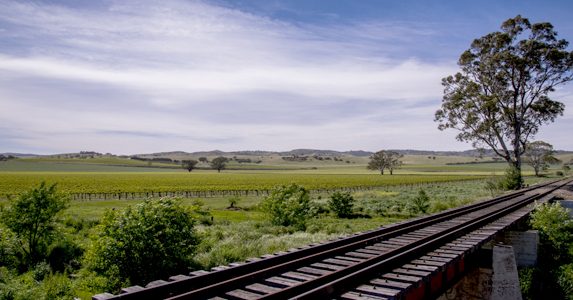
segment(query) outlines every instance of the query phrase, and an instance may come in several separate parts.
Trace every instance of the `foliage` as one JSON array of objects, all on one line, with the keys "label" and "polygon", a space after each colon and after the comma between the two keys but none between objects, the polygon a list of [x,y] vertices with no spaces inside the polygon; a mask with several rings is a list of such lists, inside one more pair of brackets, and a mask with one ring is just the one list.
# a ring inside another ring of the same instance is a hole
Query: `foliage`
[{"label": "foliage", "polygon": [[564,265],[559,268],[559,270],[558,283],[562,290],[564,295],[566,295],[566,299],[573,300],[573,263],[569,263],[571,264]]},{"label": "foliage", "polygon": [[226,167],[226,163],[228,162],[228,159],[225,157],[220,156],[215,158],[210,163],[212,168],[217,170],[219,172]]},{"label": "foliage", "polygon": [[426,193],[425,190],[421,189],[418,191],[418,195],[411,200],[409,208],[412,213],[417,214],[422,213],[426,214],[430,206],[430,199]]},{"label": "foliage", "polygon": [[311,202],[308,190],[303,187],[296,184],[278,186],[274,189],[273,189],[270,195],[261,202],[262,210],[267,214],[270,219],[272,224],[284,226],[293,226],[298,229],[304,229],[308,219],[315,215],[315,211],[311,203]]},{"label": "foliage", "polygon": [[551,246],[553,254],[557,261],[563,257],[567,257],[569,250],[573,250],[573,221],[569,216],[567,209],[562,207],[559,202],[554,202],[556,203],[538,205],[531,217],[531,222],[532,228],[539,230],[541,239],[546,244]]},{"label": "foliage", "polygon": [[543,141],[536,141],[526,144],[524,156],[527,163],[533,167],[536,176],[540,176],[540,171],[549,169],[549,163],[556,163],[560,161],[553,156],[554,153],[552,145]]},{"label": "foliage", "polygon": [[525,145],[538,131],[541,125],[553,122],[555,118],[563,114],[565,105],[548,97],[555,87],[573,79],[573,53],[566,50],[568,42],[557,38],[557,34],[550,23],[541,23],[531,24],[529,20],[519,15],[502,23],[501,31],[491,33],[473,41],[470,48],[463,53],[458,62],[462,72],[442,79],[444,93],[442,105],[435,115],[440,130],[451,128],[459,130],[458,140],[472,142],[475,148],[488,147],[514,167],[521,173],[521,157],[525,150]]},{"label": "foliage", "polygon": [[387,169],[389,170],[391,175],[393,174],[393,170],[401,166],[402,162],[399,159],[404,156],[394,151],[388,151],[382,150],[377,152],[370,156],[370,160],[367,166],[367,169],[372,170],[376,170],[380,171],[383,176],[384,170]]},{"label": "foliage", "polygon": [[529,267],[525,267],[527,268],[522,268],[518,269],[518,274],[520,286],[520,288],[522,295],[523,299],[530,299],[532,298],[531,293],[532,295],[532,284],[534,279],[535,269],[536,268]]},{"label": "foliage", "polygon": [[182,161],[182,167],[190,172],[195,168],[198,163],[198,161],[196,160],[190,159],[192,160],[186,160]]},{"label": "foliage", "polygon": [[502,190],[502,185],[501,183],[503,179],[501,179],[498,177],[492,176],[485,181],[485,188],[491,193],[491,197],[495,197],[501,188]]},{"label": "foliage", "polygon": [[145,284],[150,281],[187,271],[199,240],[194,228],[195,222],[191,209],[181,205],[179,200],[171,198],[164,198],[154,201],[149,200],[129,208],[122,212],[108,211],[104,217],[100,234],[93,247],[88,254],[88,264],[91,269],[102,275],[119,280],[119,282],[110,283],[109,288],[119,288],[122,283],[137,284]]},{"label": "foliage", "polygon": [[351,215],[354,202],[354,198],[350,193],[346,192],[334,192],[330,197],[328,201],[328,205],[331,211],[332,211],[339,217],[347,217]]},{"label": "foliage", "polygon": [[17,255],[21,253],[18,250],[18,243],[14,233],[7,229],[0,226],[0,266],[6,266],[12,268],[17,268],[19,260]]},{"label": "foliage", "polygon": [[48,252],[47,261],[50,267],[54,271],[60,272],[69,271],[74,271],[81,266],[81,261],[84,251],[84,249],[74,241],[68,238],[63,238],[51,245]]},{"label": "foliage", "polygon": [[48,247],[53,239],[55,231],[55,223],[57,215],[68,206],[68,198],[57,192],[55,184],[48,186],[43,181],[38,187],[24,193],[14,200],[11,200],[8,208],[2,212],[2,222],[14,233],[23,253],[23,262],[25,266],[29,267],[39,262],[46,257]]},{"label": "foliage", "polygon": [[504,176],[500,182],[499,181],[499,185],[500,189],[505,190],[515,190],[520,189],[523,185],[523,177],[522,177],[520,172],[516,167],[512,166],[508,168],[507,169]]},{"label": "foliage", "polygon": [[551,204],[545,203],[537,206],[531,216],[530,222],[533,229],[539,230],[540,242],[538,267],[533,277],[531,296],[533,298],[563,299],[567,295],[571,295],[573,284],[573,220],[569,217],[568,210],[562,207],[558,201]]},{"label": "foliage", "polygon": [[235,196],[233,197],[227,199],[227,200],[229,204],[229,208],[233,208],[237,207],[237,206],[241,199],[239,197]]}]

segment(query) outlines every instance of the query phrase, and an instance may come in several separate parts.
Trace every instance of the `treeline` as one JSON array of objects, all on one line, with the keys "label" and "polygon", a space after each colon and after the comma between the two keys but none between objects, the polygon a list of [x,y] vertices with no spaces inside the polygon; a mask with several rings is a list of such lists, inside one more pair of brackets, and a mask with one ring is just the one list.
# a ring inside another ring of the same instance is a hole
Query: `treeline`
[{"label": "treeline", "polygon": [[0,161],[6,161],[14,159],[18,158],[17,157],[10,155],[4,155],[0,154]]},{"label": "treeline", "polygon": [[[320,161],[339,161],[341,162],[345,160],[343,158],[337,157],[315,155],[311,156],[303,156],[294,154],[291,156],[284,156],[280,158],[286,161],[302,162],[307,161],[311,159],[314,159]],[[348,160],[346,160],[346,163],[352,163]]]}]

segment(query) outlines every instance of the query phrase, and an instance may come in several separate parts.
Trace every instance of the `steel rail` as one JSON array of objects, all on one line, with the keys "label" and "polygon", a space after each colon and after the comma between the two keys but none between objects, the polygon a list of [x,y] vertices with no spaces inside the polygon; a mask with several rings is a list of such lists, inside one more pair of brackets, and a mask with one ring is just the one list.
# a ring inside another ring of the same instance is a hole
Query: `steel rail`
[{"label": "steel rail", "polygon": [[[280,263],[245,274],[236,276],[171,297],[170,300],[179,299],[203,299],[213,297],[257,281],[291,270],[331,257],[373,244],[379,241],[387,239],[473,212],[522,196],[527,192],[550,185],[554,182],[550,182],[504,196],[472,205],[451,210],[438,214],[381,230],[375,231],[375,235],[353,241],[341,240],[346,243],[339,245],[325,244],[330,246],[325,250]],[[364,262],[317,278],[291,287],[287,287],[276,293],[261,296],[261,298],[276,299],[284,299],[319,286],[328,281],[358,269],[362,266],[373,263],[391,254],[384,254],[375,260],[369,259]],[[430,239],[424,238],[405,247],[398,248],[390,253],[402,252]],[[535,195],[526,198],[531,200],[539,195]]]},{"label": "steel rail", "polygon": [[296,286],[290,287],[273,294],[263,296],[259,299],[285,299],[289,298],[298,299],[321,299],[333,295],[339,294],[352,286],[364,281],[365,278],[390,271],[394,268],[463,235],[468,232],[472,231],[500,218],[532,202],[549,194],[559,188],[571,182],[570,179],[547,191],[542,193],[529,196],[525,196],[519,200],[484,216],[456,226],[452,227],[448,233],[444,234],[442,232],[427,237],[401,248],[391,251],[380,256],[357,264],[343,270],[338,274],[334,272],[330,274],[322,276],[312,281],[304,282]]}]

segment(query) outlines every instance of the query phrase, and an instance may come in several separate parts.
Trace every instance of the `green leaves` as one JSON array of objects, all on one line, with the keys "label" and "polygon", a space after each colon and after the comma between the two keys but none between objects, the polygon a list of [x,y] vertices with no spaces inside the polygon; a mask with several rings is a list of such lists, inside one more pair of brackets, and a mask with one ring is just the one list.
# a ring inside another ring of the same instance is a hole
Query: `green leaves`
[{"label": "green leaves", "polygon": [[367,166],[367,169],[372,170],[376,170],[380,171],[383,176],[384,170],[387,169],[389,170],[391,175],[392,175],[394,169],[399,168],[403,162],[399,160],[404,156],[397,152],[385,150],[381,150],[373,154],[370,158],[370,160]]},{"label": "green leaves", "polygon": [[43,181],[39,186],[24,193],[14,200],[11,200],[8,208],[2,212],[2,218],[3,222],[16,236],[20,243],[24,256],[24,263],[29,267],[46,257],[47,248],[52,240],[55,224],[57,214],[68,206],[69,200],[64,196],[57,193],[55,184],[48,186]]},{"label": "green leaves", "polygon": [[314,207],[311,204],[309,193],[305,188],[296,184],[292,184],[287,186],[285,185],[275,188],[268,197],[265,198],[262,203],[262,208],[268,215],[272,224],[284,226],[293,226],[299,229],[304,229],[306,226],[306,221],[316,214]]},{"label": "green leaves", "polygon": [[347,217],[352,215],[352,210],[354,202],[354,198],[350,193],[346,192],[334,192],[330,197],[328,203],[330,210],[336,213],[337,217]]},{"label": "green leaves", "polygon": [[548,95],[556,87],[573,79],[573,52],[566,51],[567,41],[557,39],[557,34],[550,23],[540,23],[532,24],[525,18],[518,16],[504,22],[500,31],[491,33],[473,41],[470,48],[462,53],[458,62],[462,72],[443,78],[444,94],[441,108],[436,112],[435,119],[440,130],[451,128],[458,130],[457,140],[471,142],[474,147],[482,148],[487,146],[520,171],[521,159],[526,142],[539,131],[540,126],[553,122],[555,118],[563,114],[564,107],[562,103],[550,99]]},{"label": "green leaves", "polygon": [[119,288],[122,283],[139,284],[145,284],[153,280],[162,279],[178,273],[187,271],[192,263],[193,256],[199,239],[194,229],[195,221],[191,209],[182,206],[179,200],[170,198],[163,198],[159,200],[149,200],[128,209],[120,213],[113,211],[107,212],[102,223],[101,236],[95,243],[88,256],[88,263],[90,268],[101,274],[118,279],[114,284],[113,288]]},{"label": "green leaves", "polygon": [[538,205],[531,217],[531,224],[534,229],[539,230],[543,242],[552,245],[554,248],[554,254],[559,257],[568,255],[569,247],[573,247],[573,221],[569,216],[567,210],[560,205],[558,201],[554,203]]},{"label": "green leaves", "polygon": [[418,190],[418,195],[411,200],[408,207],[411,213],[416,214],[422,213],[425,214],[428,210],[430,206],[430,199],[426,192],[422,189]]}]

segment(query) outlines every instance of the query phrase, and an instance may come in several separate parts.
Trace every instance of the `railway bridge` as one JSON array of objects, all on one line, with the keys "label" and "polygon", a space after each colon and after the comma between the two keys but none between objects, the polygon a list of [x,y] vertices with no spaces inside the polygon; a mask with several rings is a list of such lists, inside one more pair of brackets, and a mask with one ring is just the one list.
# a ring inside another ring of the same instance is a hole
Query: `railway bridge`
[{"label": "railway bridge", "polygon": [[[535,202],[552,201],[560,193],[573,191],[573,180],[567,179],[531,187],[485,201],[389,225],[373,230],[342,238],[215,268],[210,271],[200,271],[173,276],[167,281],[160,280],[152,282],[145,287],[138,286],[126,287],[117,296],[108,293],[95,295],[92,299],[244,299],[346,299],[350,300],[367,299],[520,299],[519,285],[512,280],[516,275],[514,253],[508,241],[523,240],[523,235],[510,232],[523,226]],[[507,244],[498,244],[502,240]]]}]

